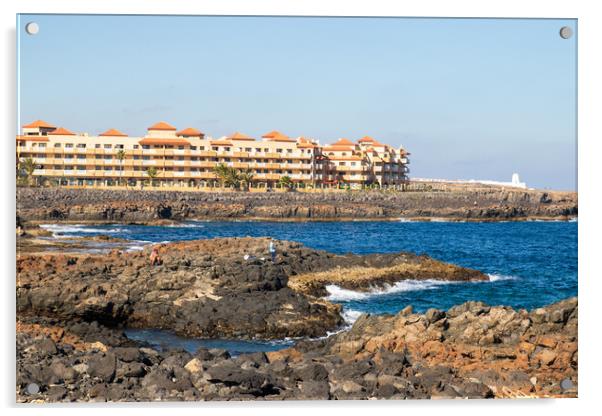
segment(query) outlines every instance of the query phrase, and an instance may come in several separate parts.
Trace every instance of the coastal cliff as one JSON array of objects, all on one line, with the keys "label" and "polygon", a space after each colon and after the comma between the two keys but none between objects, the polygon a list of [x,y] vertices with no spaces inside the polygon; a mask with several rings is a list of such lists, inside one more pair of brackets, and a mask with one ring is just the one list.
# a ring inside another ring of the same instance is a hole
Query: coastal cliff
[{"label": "coastal cliff", "polygon": [[247,192],[192,192],[82,189],[17,188],[17,215],[23,221],[70,221],[150,223],[163,220],[213,219],[326,220],[380,220],[404,218],[416,219],[447,218],[453,220],[522,220],[530,218],[565,219],[576,216],[578,212],[577,194],[573,192],[561,192],[491,187],[463,188],[448,192],[397,192],[375,191],[306,193],[302,192],[251,193]]},{"label": "coastal cliff", "polygon": [[529,311],[469,302],[444,311],[432,309],[423,314],[413,314],[410,306],[394,316],[361,316],[351,329],[322,340],[300,342],[292,348],[275,352],[246,354],[233,358],[224,350],[200,348],[193,354],[182,350],[157,350],[128,340],[122,332],[84,321],[60,324],[48,319],[36,318],[17,322],[17,402],[90,401],[224,400],[341,399],[412,399],[577,397],[577,329],[578,309],[576,297],[561,302]]},{"label": "coastal cliff", "polygon": [[[408,253],[359,255],[338,255],[308,248],[298,243],[282,241],[276,243],[278,257],[273,264],[267,252],[269,240],[265,238],[223,238],[156,245],[163,264],[154,266],[149,263],[150,246],[140,252],[125,253],[115,250],[105,255],[79,254],[21,254],[17,260],[17,311],[20,316],[42,316],[64,320],[97,321],[103,325],[169,329],[183,336],[208,337],[280,339],[287,337],[319,337],[344,325],[340,306],[322,299],[325,285],[332,284],[356,290],[368,290],[408,279],[422,280],[427,279],[462,281],[489,280],[483,273]],[[353,273],[341,272],[352,268]]]}]

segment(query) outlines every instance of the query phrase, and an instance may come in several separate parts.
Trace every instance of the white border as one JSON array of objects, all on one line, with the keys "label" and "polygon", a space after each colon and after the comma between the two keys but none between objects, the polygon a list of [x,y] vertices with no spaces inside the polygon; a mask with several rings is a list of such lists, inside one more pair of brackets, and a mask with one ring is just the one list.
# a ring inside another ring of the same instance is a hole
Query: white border
[{"label": "white border", "polygon": [[0,3],[3,34],[2,51],[3,98],[1,104],[3,139],[5,143],[4,161],[2,218],[3,244],[2,256],[4,288],[2,331],[3,362],[2,395],[4,405],[23,412],[37,414],[41,411],[62,414],[104,414],[108,411],[134,411],[142,405],[92,405],[31,407],[16,409],[14,404],[14,214],[14,174],[13,138],[16,133],[15,50],[15,13],[70,13],[287,15],[405,16],[466,17],[524,17],[579,18],[579,34],[579,190],[580,196],[579,231],[580,354],[579,383],[579,400],[463,401],[356,402],[218,403],[180,404],[160,403],[144,411],[150,414],[161,414],[173,407],[180,413],[208,412],[212,414],[238,413],[299,415],[322,410],[353,415],[376,411],[393,413],[412,412],[423,414],[459,413],[468,414],[507,415],[511,413],[586,414],[596,405],[595,400],[599,394],[601,368],[597,350],[601,347],[599,312],[598,308],[602,277],[595,268],[595,259],[600,256],[600,202],[601,130],[599,121],[602,117],[600,43],[602,39],[602,16],[595,6],[597,2],[508,0],[504,1],[446,0],[415,1],[407,3],[381,0],[359,1],[354,0],[248,1],[120,0],[53,1],[5,0]]}]

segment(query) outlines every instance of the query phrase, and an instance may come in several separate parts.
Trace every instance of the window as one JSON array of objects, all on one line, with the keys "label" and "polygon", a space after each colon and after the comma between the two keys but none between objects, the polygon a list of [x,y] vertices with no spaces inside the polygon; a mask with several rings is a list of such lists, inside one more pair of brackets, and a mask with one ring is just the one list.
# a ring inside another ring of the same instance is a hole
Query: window
[{"label": "window", "polygon": [[287,149],[288,154],[289,153],[292,153],[292,149]]},{"label": "window", "polygon": [[190,146],[190,150],[197,150],[197,147],[195,146]]},{"label": "window", "polygon": [[101,145],[99,144],[95,144],[95,148],[97,149],[101,148]]},{"label": "window", "polygon": [[95,170],[100,170],[103,168],[100,166],[95,166]]},{"label": "window", "polygon": [[149,145],[143,145],[142,148],[147,150],[151,148],[150,147]]},{"label": "window", "polygon": [[71,143],[66,143],[65,146],[65,148],[73,148],[73,144]]},{"label": "window", "polygon": [[104,147],[104,149],[111,149],[112,147],[112,145],[110,144],[105,144]]},{"label": "window", "polygon": [[184,150],[184,146],[178,146],[179,151],[180,150]]},{"label": "window", "polygon": [[135,144],[134,146],[133,144],[133,149],[139,149],[139,145]]},{"label": "window", "polygon": [[114,147],[120,149],[124,149],[124,145],[122,144],[118,144]]},{"label": "window", "polygon": [[282,153],[283,149],[278,148],[277,150],[276,148],[276,152],[278,153]]},{"label": "window", "polygon": [[77,148],[86,148],[86,144],[84,143],[79,143],[78,145],[77,143]]},{"label": "window", "polygon": [[86,157],[85,155],[84,155],[78,155],[78,159],[84,159],[85,161]]},{"label": "window", "polygon": [[61,147],[61,143],[55,143],[54,146],[56,148],[60,148]]}]

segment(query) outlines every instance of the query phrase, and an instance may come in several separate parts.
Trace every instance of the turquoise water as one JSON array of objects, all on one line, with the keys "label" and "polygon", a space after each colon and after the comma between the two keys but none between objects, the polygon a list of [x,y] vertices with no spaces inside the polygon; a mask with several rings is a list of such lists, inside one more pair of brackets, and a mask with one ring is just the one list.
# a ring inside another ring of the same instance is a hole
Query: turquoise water
[{"label": "turquoise water", "polygon": [[145,243],[237,236],[270,236],[278,239],[298,241],[310,247],[341,253],[351,252],[361,254],[369,253],[407,251],[428,255],[434,258],[483,271],[492,277],[492,282],[467,283],[403,282],[385,291],[366,295],[330,287],[330,299],[342,304],[350,322],[361,312],[378,313],[394,313],[411,304],[417,312],[433,307],[444,309],[469,300],[478,300],[494,305],[500,304],[530,309],[554,302],[567,297],[577,295],[577,236],[578,224],[574,222],[499,222],[495,223],[453,222],[315,222],[295,223],[243,222],[187,222],[179,226],[108,225],[98,226],[52,226],[52,230],[63,237],[106,234],[132,240],[132,249]]}]

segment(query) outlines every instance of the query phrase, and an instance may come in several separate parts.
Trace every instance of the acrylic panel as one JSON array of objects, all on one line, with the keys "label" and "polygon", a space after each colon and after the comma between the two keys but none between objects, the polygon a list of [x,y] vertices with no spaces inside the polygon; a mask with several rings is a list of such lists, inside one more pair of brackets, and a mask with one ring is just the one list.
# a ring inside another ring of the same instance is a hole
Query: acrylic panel
[{"label": "acrylic panel", "polygon": [[577,304],[577,19],[504,19],[223,16],[17,15],[18,112],[16,144],[17,321],[16,393],[17,402],[225,401],[232,400],[476,399],[576,397],[578,389]]}]

